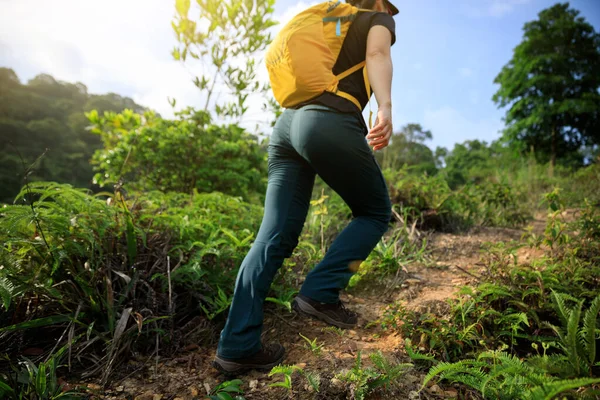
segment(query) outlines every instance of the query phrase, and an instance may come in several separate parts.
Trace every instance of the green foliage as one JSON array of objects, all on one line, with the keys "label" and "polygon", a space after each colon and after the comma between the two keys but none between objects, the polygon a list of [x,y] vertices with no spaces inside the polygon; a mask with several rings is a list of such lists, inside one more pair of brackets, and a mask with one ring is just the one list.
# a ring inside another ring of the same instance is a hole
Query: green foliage
[{"label": "green foliage", "polygon": [[302,371],[302,368],[298,367],[294,365],[278,365],[280,366],[273,367],[268,376],[283,375],[285,380],[282,382],[278,382],[268,385],[274,387],[282,387],[286,389],[290,392],[292,391],[292,376],[294,372],[298,371]]},{"label": "green foliage", "polygon": [[582,147],[600,144],[597,133],[600,128],[600,118],[597,111],[600,103],[600,34],[580,16],[578,11],[569,7],[569,3],[560,3],[539,12],[538,19],[525,24],[523,41],[516,47],[512,58],[494,80],[500,87],[493,99],[501,107],[509,107],[506,116],[507,126],[503,140],[523,153],[534,147],[537,156],[543,161],[560,159],[567,163],[575,157],[574,163],[581,163],[581,155],[576,154]]},{"label": "green foliage", "polygon": [[522,206],[525,195],[506,183],[487,181],[477,184],[469,184],[457,190],[452,190],[443,174],[431,177],[424,175],[415,175],[408,173],[406,168],[398,171],[384,170],[385,175],[390,187],[390,194],[394,205],[401,208],[409,220],[418,222],[417,227],[421,229],[430,229],[442,231],[459,231],[469,228],[474,225],[517,226],[521,225],[528,219],[528,213]]},{"label": "green foliage", "polygon": [[343,337],[345,333],[345,330],[341,328],[339,328],[335,326],[329,326],[321,329],[322,332],[331,332],[340,337]]},{"label": "green foliage", "polygon": [[150,191],[173,191],[191,194],[195,190],[202,193],[219,192],[256,201],[261,199],[266,186],[266,153],[254,137],[235,125],[220,127],[210,124],[208,114],[199,112],[188,115],[182,114],[179,120],[163,120],[151,112],[140,115],[127,110],[120,114],[106,113],[102,116],[95,112],[86,113],[93,127],[92,132],[100,135],[104,144],[104,149],[96,151],[92,160],[98,172],[94,179],[101,185],[124,182],[125,186],[133,190]]},{"label": "green foliage", "polygon": [[296,288],[281,288],[276,285],[270,289],[276,293],[277,293],[277,297],[267,297],[265,300],[276,304],[281,306],[287,310],[290,314],[292,311],[292,302],[298,291]]},{"label": "green foliage", "polygon": [[384,170],[384,175],[389,186],[392,203],[407,213],[411,221],[416,220],[419,228],[424,229],[447,230],[460,229],[471,225],[471,221],[465,220],[464,215],[460,210],[461,205],[456,194],[452,192],[445,179],[441,176],[414,175],[407,172],[407,168],[396,171]]},{"label": "green foliage", "polygon": [[[250,1],[236,0],[225,2],[214,0],[196,0],[199,12],[197,18],[190,18],[190,0],[175,0],[175,6],[177,13],[172,24],[179,45],[171,53],[174,59],[184,63],[197,60],[202,64],[202,75],[195,77],[194,83],[206,96],[206,102],[203,111],[208,112],[215,110],[217,116],[234,118],[239,121],[246,112],[252,100],[252,95],[256,93],[265,95],[269,89],[268,85],[261,86],[257,75],[258,71],[257,57],[271,41],[270,27],[276,24],[271,18],[274,8],[274,0],[256,0]],[[213,96],[222,94],[225,88],[225,101],[221,103],[213,100]],[[262,106],[267,111],[273,103],[267,100]],[[206,27],[205,21],[211,22]]]},{"label": "green foliage", "polygon": [[[549,324],[552,329],[559,339],[558,346],[564,353],[564,359],[557,359],[556,362],[567,361],[565,369],[560,372],[566,377],[592,375],[592,370],[596,363],[597,358],[596,345],[596,340],[600,338],[600,324],[598,324],[598,316],[600,312],[600,294],[593,300],[590,307],[583,314],[582,309],[584,301],[575,299],[569,295],[558,293],[553,291],[551,296],[555,311],[561,322],[561,327]],[[575,306],[571,307],[566,304],[570,301],[575,302]]]},{"label": "green foliage", "polygon": [[244,382],[239,379],[233,379],[235,380],[227,381],[223,382],[217,386],[213,389],[211,391],[208,397],[211,400],[244,400],[243,391],[240,387]]},{"label": "green foliage", "polygon": [[430,355],[423,354],[413,347],[410,339],[406,339],[405,342],[405,349],[408,355],[411,359],[413,361],[418,363],[421,362],[430,362],[435,363],[436,361],[434,356]]},{"label": "green foliage", "polygon": [[461,360],[455,363],[442,362],[433,367],[424,378],[422,388],[435,377],[452,382],[458,382],[473,388],[482,393],[485,399],[507,400],[512,399],[550,399],[559,394],[600,382],[600,379],[586,378],[567,380],[560,380],[532,366],[513,355],[500,351],[484,351],[474,359]]},{"label": "green foliage", "polygon": [[299,246],[305,246],[316,247],[317,253],[311,255],[322,258],[329,247],[343,228],[351,221],[352,217],[351,210],[339,195],[325,184],[318,175],[315,182],[311,204],[306,220],[306,226],[303,232],[304,243]]},{"label": "green foliage", "polygon": [[[352,287],[357,286],[360,282],[387,281],[386,286],[388,290],[393,290],[400,285],[405,277],[406,266],[413,263],[422,263],[427,264],[430,260],[426,237],[422,237],[415,229],[416,222],[409,226],[407,218],[403,218],[390,229],[388,234],[383,237],[377,244],[360,268],[358,272],[351,279],[349,286]],[[392,277],[392,280],[386,279]]]},{"label": "green foliage", "polygon": [[300,333],[299,332],[299,336],[300,336],[305,340],[307,344],[306,346],[311,352],[317,356],[321,355],[322,348],[324,344],[318,344],[317,342],[318,338],[311,340],[305,336]]},{"label": "green foliage", "polygon": [[13,70],[0,67],[0,187],[2,191],[0,195],[0,203],[12,203],[23,185],[25,175],[29,181],[54,181],[71,184],[77,187],[91,188],[93,173],[89,160],[94,152],[102,146],[101,140],[87,131],[88,122],[83,113],[95,109],[102,113],[106,111],[120,112],[128,107],[142,113],[144,109],[132,100],[115,94],[97,95],[88,93],[86,86],[81,83],[70,83],[58,81],[49,75],[41,74],[35,77],[25,84],[21,83]]},{"label": "green foliage", "polygon": [[13,400],[32,399],[48,400],[61,399],[69,400],[83,397],[86,393],[73,389],[67,390],[59,385],[57,371],[63,358],[67,347],[64,347],[56,353],[49,356],[47,360],[36,365],[33,361],[25,357],[21,358],[17,365],[11,365],[12,370],[5,374],[0,373],[0,398]]},{"label": "green foliage", "polygon": [[[475,185],[467,185],[464,190],[463,195],[470,199],[469,204],[474,212],[468,216],[474,218],[477,225],[485,226],[508,227],[519,227],[524,225],[530,218],[529,212],[523,207],[526,195],[517,191],[514,186],[504,183],[498,183],[488,181]],[[474,202],[475,207],[471,206]]]},{"label": "green foliage", "polygon": [[313,390],[318,393],[320,389],[321,378],[318,373],[305,371],[304,369],[295,365],[280,365],[273,367],[268,376],[270,377],[278,375],[283,375],[284,380],[282,382],[278,382],[268,385],[271,387],[281,387],[286,389],[291,396],[292,393],[292,377],[294,373],[298,373],[304,377],[312,389]]},{"label": "green foliage", "polygon": [[[171,319],[187,320],[204,311],[208,318],[214,318],[227,308],[237,269],[260,220],[261,208],[219,193],[186,195],[177,193],[165,194],[154,192],[147,193],[144,198],[126,197],[121,193],[92,195],[65,185],[40,182],[29,185],[19,196],[33,202],[33,206],[7,206],[0,210],[0,279],[3,283],[3,303],[11,312],[0,314],[0,337],[9,344],[3,351],[16,354],[22,346],[37,345],[44,342],[52,327],[69,322],[70,336],[86,333],[88,340],[74,346],[72,351],[87,350],[79,359],[87,363],[87,373],[91,375],[104,371],[103,377],[107,380],[116,358],[127,348],[147,349],[154,346],[156,335],[164,335],[162,350],[168,352],[181,345],[184,338],[173,335]],[[36,328],[25,342],[8,340],[17,330]],[[25,309],[33,298],[38,306],[26,313]],[[9,325],[8,313],[21,323]]]},{"label": "green foliage", "polygon": [[351,398],[358,400],[362,400],[370,393],[379,388],[385,388],[395,385],[399,377],[403,375],[408,369],[412,367],[412,364],[391,364],[380,351],[371,354],[370,358],[375,367],[363,367],[361,356],[362,351],[358,351],[354,366],[351,370],[337,374],[336,377],[350,385],[350,392]]},{"label": "green foliage", "polygon": [[445,166],[443,170],[443,174],[446,178],[450,187],[454,189],[466,184],[481,184],[496,174],[497,164],[506,154],[506,150],[501,147],[498,142],[493,142],[489,147],[485,141],[473,140],[455,144],[453,150],[444,156]]},{"label": "green foliage", "polygon": [[[479,284],[473,288],[464,287],[456,298],[449,300],[448,313],[410,311],[398,305],[389,308],[384,319],[385,326],[400,330],[407,339],[406,350],[414,361],[424,360],[435,363],[424,380],[423,386],[434,377],[464,384],[481,392],[486,399],[549,399],[560,393],[573,394],[574,389],[598,383],[599,364],[596,347],[600,336],[600,296],[598,292],[600,274],[598,233],[600,225],[596,207],[590,205],[576,214],[577,218],[570,222],[563,219],[565,212],[559,190],[544,195],[549,215],[544,235],[539,237],[529,233],[529,246],[544,248],[548,255],[527,264],[518,263],[517,250],[524,245],[512,243],[487,244],[482,251],[484,269],[479,276]],[[593,392],[579,392],[578,398],[593,398]]]},{"label": "green foliage", "polygon": [[2,301],[2,305],[6,311],[8,311],[13,297],[15,294],[15,287],[7,278],[0,277],[0,300]]},{"label": "green foliage", "polygon": [[420,124],[407,124],[401,128],[400,132],[394,133],[388,146],[382,151],[375,154],[376,158],[381,165],[383,169],[387,169],[396,170],[406,166],[414,173],[419,175],[424,173],[428,175],[435,175],[437,171],[436,164],[436,159],[433,153],[424,143],[427,140],[431,140],[432,136],[431,132],[423,129]]}]

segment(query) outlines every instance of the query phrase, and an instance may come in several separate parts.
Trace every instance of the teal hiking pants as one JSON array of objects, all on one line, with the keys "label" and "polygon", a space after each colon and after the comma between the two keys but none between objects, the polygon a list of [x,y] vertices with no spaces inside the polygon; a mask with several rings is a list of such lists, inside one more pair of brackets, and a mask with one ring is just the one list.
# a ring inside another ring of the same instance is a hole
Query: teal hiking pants
[{"label": "teal hiking pants", "polygon": [[309,207],[316,173],[344,200],[352,211],[353,219],[336,238],[321,261],[307,276],[299,293],[322,303],[336,303],[339,299],[339,292],[346,287],[359,262],[365,260],[386,231],[391,218],[391,204],[386,183],[365,137],[365,128],[360,115],[344,114],[320,105],[310,105],[296,110],[286,109],[278,120],[271,135],[268,152],[268,180],[263,219],[255,241],[242,263],[237,277],[233,299],[225,326],[221,333],[217,354],[225,358],[241,358],[251,355],[261,349],[261,334],[263,322],[263,304],[275,275],[285,259],[291,256],[303,228]]}]

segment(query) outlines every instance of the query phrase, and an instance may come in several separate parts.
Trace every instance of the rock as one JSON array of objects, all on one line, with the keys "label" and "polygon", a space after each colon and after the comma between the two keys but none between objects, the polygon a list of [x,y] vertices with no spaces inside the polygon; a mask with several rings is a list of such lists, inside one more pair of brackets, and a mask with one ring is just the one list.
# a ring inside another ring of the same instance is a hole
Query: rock
[{"label": "rock", "polygon": [[428,389],[430,393],[435,394],[439,394],[443,393],[443,392],[440,387],[436,384],[435,384]]},{"label": "rock", "polygon": [[410,391],[408,395],[408,399],[411,400],[415,400],[420,399],[420,396],[418,392],[416,391]]},{"label": "rock", "polygon": [[196,386],[192,386],[188,389],[190,389],[190,395],[194,397],[199,395],[199,392]]},{"label": "rock", "polygon": [[249,389],[253,391],[257,389],[258,385],[258,380],[251,380],[249,383]]},{"label": "rock", "polygon": [[337,387],[343,387],[344,385],[342,381],[337,378],[332,378],[331,381],[332,386]]},{"label": "rock", "polygon": [[144,393],[135,397],[134,400],[155,400],[154,398],[154,394],[152,391],[148,391]]},{"label": "rock", "polygon": [[350,342],[348,342],[345,347],[345,351],[351,354],[353,354],[358,350],[358,346],[356,342],[352,341]]},{"label": "rock", "polygon": [[195,350],[200,348],[198,344],[192,344],[185,346],[183,350],[186,351],[190,351]]},{"label": "rock", "polygon": [[335,393],[341,393],[344,389],[344,383],[340,380],[336,378],[333,378],[330,380],[332,392]]},{"label": "rock", "polygon": [[123,392],[124,390],[124,386],[118,386],[116,389],[117,392]]},{"label": "rock", "polygon": [[163,395],[159,394],[154,394],[153,396],[153,400],[162,400]]}]

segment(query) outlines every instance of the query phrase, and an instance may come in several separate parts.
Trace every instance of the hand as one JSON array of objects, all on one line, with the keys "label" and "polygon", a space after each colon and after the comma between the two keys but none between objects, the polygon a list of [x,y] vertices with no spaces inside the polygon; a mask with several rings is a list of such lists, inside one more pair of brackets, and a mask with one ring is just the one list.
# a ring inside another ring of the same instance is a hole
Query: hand
[{"label": "hand", "polygon": [[378,110],[375,126],[371,129],[366,137],[375,152],[376,151],[385,148],[389,143],[393,130],[391,115],[391,106],[381,106]]}]

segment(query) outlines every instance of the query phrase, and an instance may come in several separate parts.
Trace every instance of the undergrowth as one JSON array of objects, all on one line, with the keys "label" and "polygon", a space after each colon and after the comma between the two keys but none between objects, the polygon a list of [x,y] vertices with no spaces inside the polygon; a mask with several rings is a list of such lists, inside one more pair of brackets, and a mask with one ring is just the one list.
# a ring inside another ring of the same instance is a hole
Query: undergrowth
[{"label": "undergrowth", "polygon": [[[535,235],[531,230],[524,234],[525,243],[504,243],[488,244],[482,251],[483,267],[478,276],[479,283],[474,287],[464,287],[456,298],[449,300],[450,310],[449,315],[411,311],[399,305],[390,308],[382,322],[398,329],[424,356],[419,357],[410,345],[415,361],[427,367],[434,363],[425,381],[435,378],[462,383],[483,393],[485,398],[496,399],[522,398],[527,399],[549,398],[560,393],[571,398],[594,398],[599,392],[592,389],[600,380],[600,355],[597,350],[600,339],[600,235],[600,213],[598,208],[589,203],[569,221],[557,189],[546,195],[544,199],[548,209],[548,223],[542,235]],[[529,263],[519,262],[516,251],[523,246],[542,249],[546,255]],[[583,391],[575,390],[585,386],[589,388]]]}]

